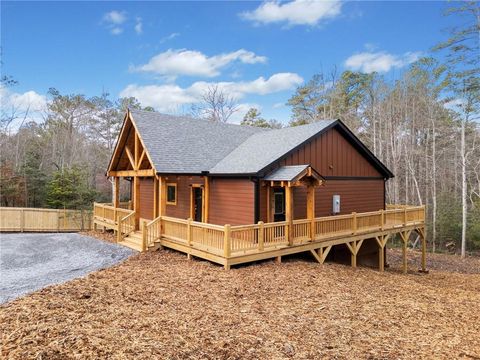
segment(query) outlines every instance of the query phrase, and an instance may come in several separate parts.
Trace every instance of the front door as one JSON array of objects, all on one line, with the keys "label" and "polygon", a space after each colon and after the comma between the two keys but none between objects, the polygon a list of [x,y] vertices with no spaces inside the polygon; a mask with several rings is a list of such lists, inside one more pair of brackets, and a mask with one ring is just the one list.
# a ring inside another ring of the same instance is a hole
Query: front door
[{"label": "front door", "polygon": [[198,222],[202,222],[203,202],[203,188],[199,187],[194,187],[192,188],[193,194],[193,220]]},{"label": "front door", "polygon": [[273,191],[273,198],[274,202],[273,206],[274,212],[274,222],[278,222],[285,221],[285,189],[283,188],[274,188]]}]

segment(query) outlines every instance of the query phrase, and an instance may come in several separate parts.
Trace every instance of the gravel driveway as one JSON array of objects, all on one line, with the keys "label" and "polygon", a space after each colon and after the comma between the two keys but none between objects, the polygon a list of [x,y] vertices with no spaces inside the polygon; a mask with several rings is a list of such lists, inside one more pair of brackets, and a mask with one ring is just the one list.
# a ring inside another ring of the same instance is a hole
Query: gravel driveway
[{"label": "gravel driveway", "polygon": [[111,266],[120,262],[136,252],[133,250],[86,236],[73,233],[52,233],[46,234],[17,233],[13,234],[0,234],[0,304],[14,299],[27,293],[38,290],[49,285],[61,283],[87,274],[94,271]]}]

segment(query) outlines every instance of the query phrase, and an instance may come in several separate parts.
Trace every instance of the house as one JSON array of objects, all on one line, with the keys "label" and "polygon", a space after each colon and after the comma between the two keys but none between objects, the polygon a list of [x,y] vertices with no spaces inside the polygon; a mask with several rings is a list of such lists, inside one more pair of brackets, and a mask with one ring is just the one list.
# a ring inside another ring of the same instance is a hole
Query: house
[{"label": "house", "polygon": [[[423,234],[424,208],[385,209],[385,184],[393,175],[340,120],[320,121],[306,125],[275,130],[212,122],[186,117],[174,116],[131,109],[127,113],[106,174],[115,179],[115,194],[112,206],[96,204],[95,223],[119,231],[119,240],[143,250],[156,243],[223,264],[238,249],[243,251],[243,260],[259,259],[266,256],[265,241],[275,251],[267,256],[276,257],[306,249],[323,262],[327,254],[319,255],[319,249],[329,252],[332,246],[343,245],[352,252],[352,264],[356,259],[361,246],[368,241],[376,254],[383,253],[384,246],[377,247],[375,240],[382,245],[394,231],[384,229],[396,226],[405,237],[413,230]],[[325,218],[334,221],[332,231],[337,238],[353,226],[358,227],[357,216],[365,228],[381,230],[360,236],[356,235],[355,239],[345,238],[324,247],[311,247],[317,237],[327,234],[329,230]],[[131,182],[132,209],[122,209],[119,204],[119,182],[121,178]],[[404,217],[412,213],[412,224],[405,220],[399,229],[395,219],[401,211]],[[296,248],[295,239],[302,243],[306,241],[310,246]],[[223,259],[215,258],[211,253],[222,254]],[[196,248],[191,244],[204,241]],[[237,259],[230,264],[240,263],[242,259]],[[222,234],[211,235],[220,229]],[[255,257],[255,250],[263,255]]]}]

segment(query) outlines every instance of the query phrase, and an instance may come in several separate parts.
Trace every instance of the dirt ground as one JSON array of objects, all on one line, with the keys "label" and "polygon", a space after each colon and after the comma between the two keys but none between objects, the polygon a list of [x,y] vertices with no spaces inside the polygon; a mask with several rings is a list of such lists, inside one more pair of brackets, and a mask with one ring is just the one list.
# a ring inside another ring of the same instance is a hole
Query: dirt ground
[{"label": "dirt ground", "polygon": [[417,273],[420,253],[409,252],[412,271],[406,275],[400,273],[401,251],[389,250],[388,257],[391,266],[383,273],[367,268],[353,269],[345,265],[331,264],[319,265],[308,256],[287,258],[282,264],[266,261],[225,271],[219,266],[200,260],[188,261],[184,255],[171,251],[163,251],[136,255],[116,266],[61,285],[53,286],[1,306],[0,319],[2,338],[2,357],[10,359],[97,359],[101,358],[116,359],[315,359],[322,358],[345,359],[480,359],[480,258],[469,258],[463,261],[451,255],[429,255],[430,274]]}]

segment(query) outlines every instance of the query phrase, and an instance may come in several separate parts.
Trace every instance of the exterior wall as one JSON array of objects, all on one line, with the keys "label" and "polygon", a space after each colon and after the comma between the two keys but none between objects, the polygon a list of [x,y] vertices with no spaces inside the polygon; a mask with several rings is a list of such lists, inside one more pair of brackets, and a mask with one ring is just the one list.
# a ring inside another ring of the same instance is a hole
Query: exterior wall
[{"label": "exterior wall", "polygon": [[144,219],[153,220],[154,192],[154,188],[153,177],[145,177],[139,179],[140,183],[139,195],[140,198],[139,203],[139,210],[140,208],[139,214],[140,218]]},{"label": "exterior wall", "polygon": [[[332,197],[337,194],[340,195],[341,207],[341,214],[348,214],[352,212],[362,212],[377,211],[384,208],[384,179],[368,179],[327,180],[324,185],[317,188],[315,196],[315,216],[319,217],[332,215]],[[295,187],[293,191],[293,198],[294,208],[293,215],[294,219],[306,219],[306,187]],[[267,187],[262,186],[260,189],[260,220],[267,223]]]},{"label": "exterior wall", "polygon": [[[327,180],[324,185],[317,188],[315,196],[315,216],[318,217],[332,215],[332,201],[333,195],[340,195],[341,214],[348,214],[354,212],[362,212],[377,211],[384,208],[384,179],[350,179],[348,180]],[[294,219],[306,219],[306,188],[300,187],[294,189]]]},{"label": "exterior wall", "polygon": [[166,183],[173,183],[177,184],[177,192],[176,205],[166,205],[166,212],[167,216],[179,218],[186,219],[190,217],[191,187],[192,184],[199,184],[203,185],[204,181],[203,177],[197,176],[172,176],[167,176]]},{"label": "exterior wall", "polygon": [[250,224],[254,224],[254,200],[255,184],[251,180],[244,178],[240,179],[220,178],[212,178],[210,182],[210,203],[209,222],[215,224],[223,225],[228,224],[235,225]]},{"label": "exterior wall", "polygon": [[330,176],[340,176],[344,177],[348,176],[363,177],[383,177],[376,168],[337,130],[333,128],[307,143],[302,147],[291,154],[288,157],[281,161],[279,165],[290,165],[309,164],[323,176],[328,178]]}]

